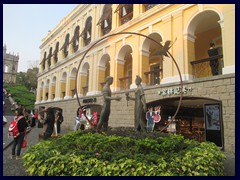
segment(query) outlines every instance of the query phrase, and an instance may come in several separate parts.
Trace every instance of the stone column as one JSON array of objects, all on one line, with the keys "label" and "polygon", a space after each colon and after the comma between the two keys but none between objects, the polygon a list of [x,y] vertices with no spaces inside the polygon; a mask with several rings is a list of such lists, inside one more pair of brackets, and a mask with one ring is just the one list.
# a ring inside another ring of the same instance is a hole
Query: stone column
[{"label": "stone column", "polygon": [[150,75],[146,75],[143,73],[149,71],[149,60],[150,52],[148,51],[141,50],[140,55],[140,62],[139,60],[140,66],[140,72],[139,74],[142,79],[142,84],[145,85],[149,84],[150,82],[148,76]]},{"label": "stone column", "polygon": [[235,73],[235,22],[235,5],[233,4],[227,6],[223,9],[224,19],[223,18],[218,21],[221,27],[222,39],[223,43],[223,59],[224,63],[223,74],[228,74]]},{"label": "stone column", "polygon": [[[173,63],[171,58],[169,57],[165,57],[164,55],[163,68],[163,78],[161,82],[161,84],[170,83],[168,82],[173,82]],[[163,28],[162,30],[165,37],[164,41],[171,40],[172,38],[172,19],[171,15],[168,16],[162,19],[163,23]],[[169,52],[171,53],[172,50],[170,48]],[[163,42],[162,44],[163,46],[165,42]]]}]

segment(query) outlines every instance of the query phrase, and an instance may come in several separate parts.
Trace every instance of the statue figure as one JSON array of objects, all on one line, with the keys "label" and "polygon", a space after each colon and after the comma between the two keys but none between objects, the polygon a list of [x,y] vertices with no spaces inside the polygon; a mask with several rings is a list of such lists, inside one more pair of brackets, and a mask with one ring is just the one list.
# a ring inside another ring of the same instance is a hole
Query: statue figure
[{"label": "statue figure", "polygon": [[145,96],[144,91],[141,84],[142,80],[140,76],[137,75],[136,77],[135,84],[137,85],[137,89],[135,91],[135,98],[129,96],[129,93],[126,93],[126,99],[127,101],[132,100],[136,101],[135,102],[134,116],[135,122],[134,127],[135,125],[135,130],[140,131],[144,131],[145,129],[145,113],[147,110]]},{"label": "statue figure", "polygon": [[113,77],[109,76],[107,77],[106,78],[106,84],[104,85],[102,93],[103,93],[103,101],[104,101],[100,115],[100,118],[98,123],[97,126],[98,129],[101,129],[103,125],[103,131],[107,131],[108,126],[108,122],[110,113],[111,100],[115,100],[120,101],[121,99],[121,97],[111,97],[111,91],[110,86],[113,82]]}]

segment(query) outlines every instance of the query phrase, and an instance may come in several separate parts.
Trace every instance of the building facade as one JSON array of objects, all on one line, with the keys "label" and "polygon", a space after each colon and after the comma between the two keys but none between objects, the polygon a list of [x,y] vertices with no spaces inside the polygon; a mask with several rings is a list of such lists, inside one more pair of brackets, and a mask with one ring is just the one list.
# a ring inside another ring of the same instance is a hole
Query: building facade
[{"label": "building facade", "polygon": [[[109,125],[113,127],[122,126],[134,126],[134,102],[126,102],[125,92],[129,92],[134,97],[135,82],[136,74],[141,77],[148,106],[161,106],[161,121],[155,125],[155,131],[163,128],[169,117],[175,115],[180,99],[180,77],[183,83],[183,97],[180,108],[175,118],[176,131],[187,137],[196,139],[200,141],[213,141],[227,152],[235,153],[235,5],[231,4],[86,4],[78,6],[67,16],[44,38],[40,47],[41,51],[41,62],[39,67],[36,108],[55,106],[62,108],[65,119],[63,128],[73,128],[78,104],[76,92],[82,105],[92,105],[101,107],[103,100],[101,92],[106,76],[111,76],[115,79],[111,87],[113,96],[117,95],[123,97],[120,102],[112,102]],[[159,43],[163,45],[169,40],[171,41],[169,52],[174,57],[175,61],[170,57],[159,54],[162,49]],[[209,42],[214,42],[219,54],[212,58],[208,56]],[[213,76],[210,64],[216,58],[219,65],[214,69],[218,72]],[[210,122],[209,110],[213,114]]]},{"label": "building facade", "polygon": [[7,53],[7,48],[5,44],[3,47],[3,81],[7,83],[16,83],[16,78],[18,67],[19,55],[15,55],[13,54]]}]

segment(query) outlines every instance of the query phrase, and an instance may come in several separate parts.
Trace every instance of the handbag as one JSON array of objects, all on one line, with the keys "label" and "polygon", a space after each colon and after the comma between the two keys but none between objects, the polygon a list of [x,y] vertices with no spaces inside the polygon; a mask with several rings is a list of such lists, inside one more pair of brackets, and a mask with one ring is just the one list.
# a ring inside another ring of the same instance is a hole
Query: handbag
[{"label": "handbag", "polygon": [[24,138],[22,144],[22,148],[25,148],[27,146],[26,135],[26,129],[24,132]]},{"label": "handbag", "polygon": [[25,138],[22,143],[22,148],[25,148],[27,146],[27,142]]}]

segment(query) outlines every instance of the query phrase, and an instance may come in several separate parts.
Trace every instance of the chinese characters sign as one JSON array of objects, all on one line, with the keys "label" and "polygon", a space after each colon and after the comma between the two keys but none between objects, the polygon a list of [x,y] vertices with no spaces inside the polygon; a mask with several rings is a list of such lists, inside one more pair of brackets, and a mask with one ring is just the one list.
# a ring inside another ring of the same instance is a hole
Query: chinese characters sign
[{"label": "chinese characters sign", "polygon": [[[160,91],[158,91],[158,94],[161,95],[166,96],[167,95],[171,96],[169,95],[179,95],[181,91],[180,88],[181,87],[175,87],[177,88],[172,88],[164,89]],[[185,94],[189,91],[192,91],[192,87],[188,88],[185,86],[183,86],[183,91],[182,89],[183,94]]]}]

